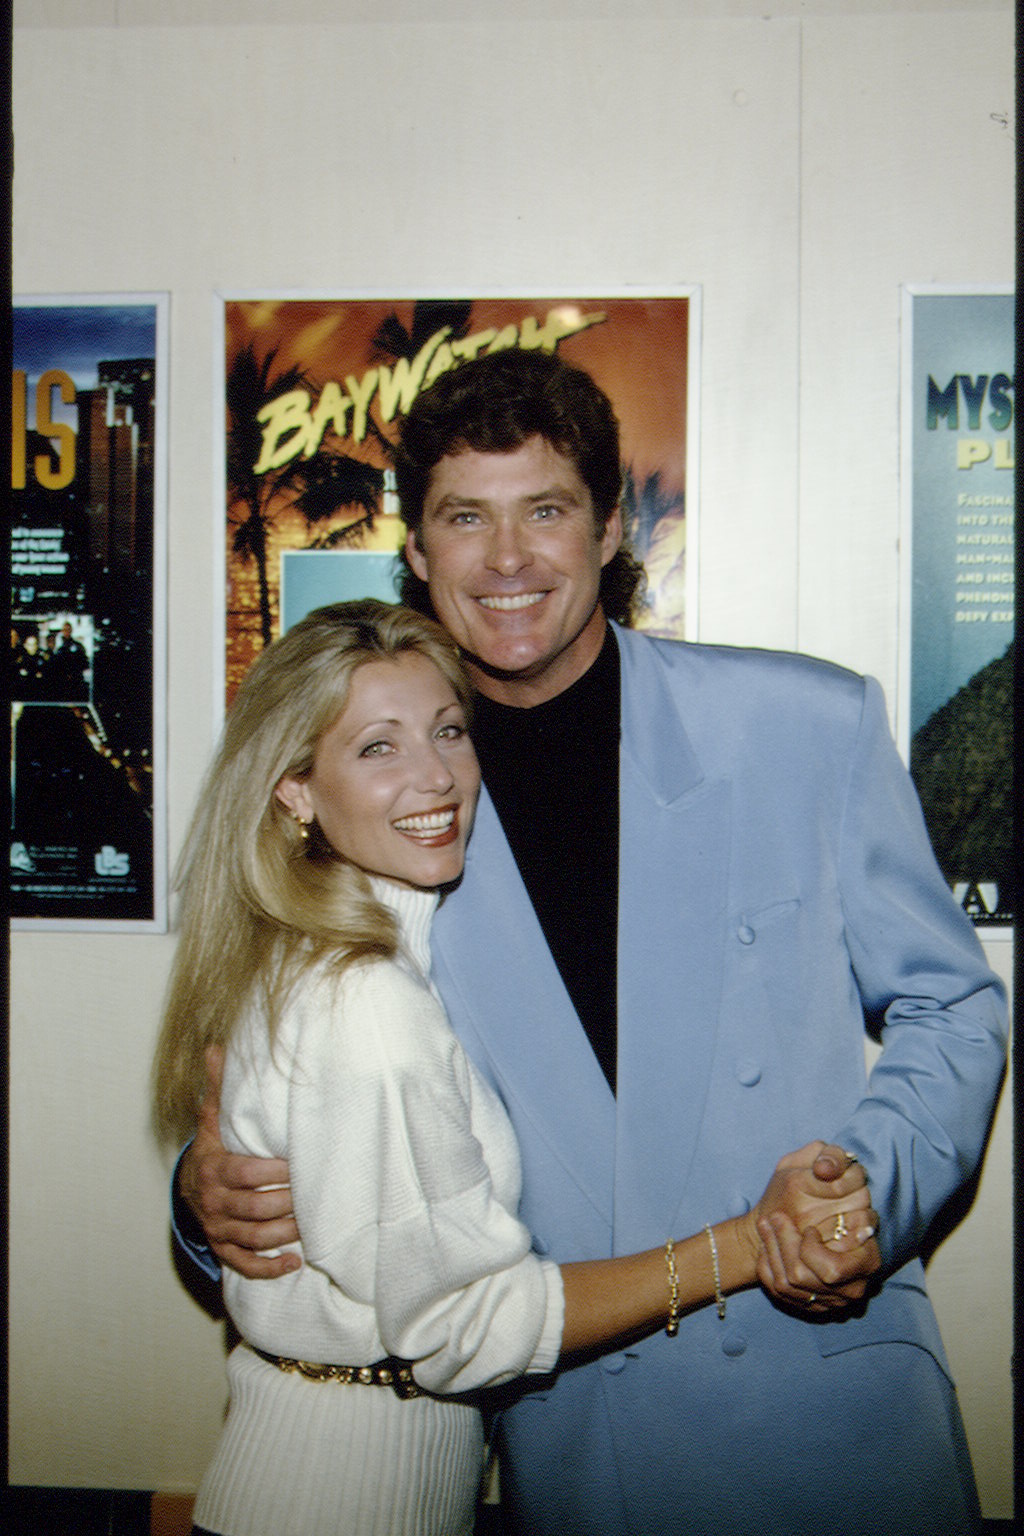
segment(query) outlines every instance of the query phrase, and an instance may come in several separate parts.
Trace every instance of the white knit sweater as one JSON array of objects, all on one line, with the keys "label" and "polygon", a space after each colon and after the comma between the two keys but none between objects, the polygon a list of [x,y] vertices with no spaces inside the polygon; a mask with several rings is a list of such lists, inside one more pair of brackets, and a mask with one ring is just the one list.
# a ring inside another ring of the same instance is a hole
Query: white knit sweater
[{"label": "white knit sweater", "polygon": [[[403,943],[395,961],[354,964],[338,981],[316,972],[285,1012],[272,1049],[262,1017],[252,1015],[228,1050],[222,1091],[221,1134],[229,1150],[288,1159],[303,1265],[298,1272],[274,1281],[251,1281],[225,1270],[224,1302],[244,1339],[273,1354],[357,1366],[391,1354],[413,1361],[417,1381],[432,1392],[459,1393],[554,1367],[559,1352],[565,1303],[559,1269],[531,1252],[530,1235],[515,1216],[522,1181],[518,1148],[504,1109],[463,1052],[428,981],[430,928],[437,896],[374,880],[375,893],[397,914]],[[424,1399],[402,1402],[386,1388],[311,1383],[284,1375],[243,1348],[232,1358],[232,1413],[196,1505],[196,1523],[229,1536],[266,1536],[269,1498],[279,1507],[273,1533],[435,1532],[449,1536],[461,1529],[479,1471],[479,1425],[474,1408]],[[280,1447],[301,1418],[302,1459]]]}]

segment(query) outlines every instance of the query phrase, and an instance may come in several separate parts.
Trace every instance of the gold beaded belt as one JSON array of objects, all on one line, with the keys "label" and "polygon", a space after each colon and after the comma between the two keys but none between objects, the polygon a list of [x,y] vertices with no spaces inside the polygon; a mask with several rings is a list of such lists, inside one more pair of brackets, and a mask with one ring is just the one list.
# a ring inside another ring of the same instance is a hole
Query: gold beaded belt
[{"label": "gold beaded belt", "polygon": [[354,1366],[316,1363],[279,1356],[266,1352],[250,1344],[249,1348],[261,1358],[286,1373],[297,1373],[307,1380],[321,1383],[332,1382],[343,1385],[357,1384],[389,1387],[403,1400],[428,1395],[415,1381],[411,1367],[406,1363],[392,1357],[364,1366]]}]

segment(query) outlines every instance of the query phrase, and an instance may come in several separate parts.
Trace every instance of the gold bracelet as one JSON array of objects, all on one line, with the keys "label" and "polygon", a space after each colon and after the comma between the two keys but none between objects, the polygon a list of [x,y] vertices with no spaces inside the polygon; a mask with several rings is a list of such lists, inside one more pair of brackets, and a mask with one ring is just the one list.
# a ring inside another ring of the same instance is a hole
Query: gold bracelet
[{"label": "gold bracelet", "polygon": [[709,1223],[705,1228],[709,1241],[711,1252],[717,1310],[719,1319],[724,1320],[726,1316],[726,1300],[721,1288],[719,1261],[717,1247],[712,1227]]},{"label": "gold bracelet", "polygon": [[666,1244],[666,1260],[670,1295],[668,1317],[665,1330],[668,1337],[673,1337],[678,1333],[679,1321],[679,1279],[675,1259],[675,1248],[674,1241],[670,1238]]}]

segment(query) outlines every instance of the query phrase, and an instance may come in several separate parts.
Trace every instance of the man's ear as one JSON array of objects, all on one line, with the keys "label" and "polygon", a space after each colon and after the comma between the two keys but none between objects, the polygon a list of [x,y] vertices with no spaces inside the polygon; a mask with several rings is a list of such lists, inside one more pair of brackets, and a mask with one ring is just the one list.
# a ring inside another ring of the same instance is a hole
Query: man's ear
[{"label": "man's ear", "polygon": [[418,542],[416,532],[410,531],[406,535],[405,550],[406,558],[414,574],[423,582],[427,582],[427,563],[423,551]]},{"label": "man's ear", "polygon": [[307,780],[285,775],[280,779],[275,787],[275,797],[291,814],[304,822],[310,822],[315,818],[315,814]]},{"label": "man's ear", "polygon": [[608,565],[622,544],[623,536],[623,527],[620,507],[616,506],[609,515],[601,539],[602,566]]}]

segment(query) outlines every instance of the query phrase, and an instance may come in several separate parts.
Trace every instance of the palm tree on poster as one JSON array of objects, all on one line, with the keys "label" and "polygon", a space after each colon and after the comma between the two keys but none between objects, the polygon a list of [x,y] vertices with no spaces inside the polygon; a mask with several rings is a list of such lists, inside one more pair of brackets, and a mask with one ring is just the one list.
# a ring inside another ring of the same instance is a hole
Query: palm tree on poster
[{"label": "palm tree on poster", "polygon": [[341,507],[354,507],[359,512],[355,519],[329,530],[308,546],[314,549],[327,549],[360,544],[366,534],[372,531],[379,510],[384,483],[384,470],[345,454],[322,450],[303,463],[303,483],[294,498],[294,505],[303,514],[310,529],[331,519]]},{"label": "palm tree on poster", "polygon": [[371,341],[370,362],[392,362],[403,359],[411,363],[425,344],[440,329],[447,328],[452,339],[461,340],[469,333],[472,317],[473,300],[419,300],[414,303],[411,327],[406,328],[395,310],[387,315],[379,325]]},{"label": "palm tree on poster", "polygon": [[274,519],[274,503],[283,495],[298,488],[307,467],[294,460],[262,474],[255,473],[263,439],[257,413],[268,402],[294,390],[303,389],[312,392],[311,382],[303,370],[293,366],[273,376],[276,347],[260,360],[250,342],[235,355],[228,370],[225,386],[225,399],[228,415],[226,434],[226,474],[229,524],[234,524],[233,552],[244,565],[251,558],[256,564],[259,596],[260,629],[264,646],[272,640],[272,619],[267,568],[267,538]]},{"label": "palm tree on poster", "polygon": [[[370,342],[369,361],[374,364],[383,364],[393,368],[400,363],[413,367],[422,349],[441,330],[447,330],[449,340],[463,340],[469,333],[472,320],[473,300],[419,300],[414,303],[411,326],[406,327],[395,310],[386,315],[377,328]],[[393,446],[376,427],[377,435],[389,456],[393,456]]]},{"label": "palm tree on poster", "polygon": [[[258,413],[268,402],[298,389],[315,396],[318,386],[304,370],[294,365],[275,374],[276,347],[261,359],[250,342],[234,356],[225,381],[225,397],[228,415],[226,438],[226,473],[229,522],[234,525],[233,551],[243,564],[252,559],[256,565],[259,596],[260,633],[265,646],[273,639],[267,560],[268,534],[282,505],[291,505],[301,512],[310,527],[326,522],[343,506],[354,506],[360,513],[354,520],[316,540],[313,548],[357,543],[373,527],[383,487],[383,470],[323,446],[307,459],[299,456],[258,476],[255,471],[263,443]],[[413,362],[425,343],[443,326],[455,340],[469,333],[473,301],[425,301],[415,303],[411,326],[407,328],[394,311],[383,320],[371,342],[371,362]],[[392,444],[371,417],[368,425],[388,458],[392,458]]]},{"label": "palm tree on poster", "polygon": [[685,514],[685,502],[681,494],[667,489],[663,486],[660,472],[655,470],[638,483],[631,466],[624,467],[621,507],[623,524],[632,549],[639,559],[643,560],[649,551],[654,533],[659,524],[670,518],[682,518]]},{"label": "palm tree on poster", "polygon": [[642,607],[636,622],[654,632],[684,639],[686,559],[685,495],[664,487],[660,472],[656,470],[639,482],[630,465],[624,469],[621,505],[626,538],[633,553],[644,565],[647,578]]},{"label": "palm tree on poster", "polygon": [[226,437],[226,471],[229,523],[234,524],[233,551],[243,564],[252,559],[256,566],[259,596],[260,632],[264,646],[272,640],[272,618],[267,563],[268,535],[277,512],[289,504],[301,512],[310,528],[331,518],[343,506],[357,506],[360,516],[317,543],[317,548],[342,542],[354,543],[373,526],[383,484],[383,472],[347,455],[321,448],[307,458],[299,455],[279,467],[258,474],[254,471],[262,448],[262,431],[257,415],[267,403],[297,389],[314,396],[318,387],[305,371],[294,366],[273,374],[276,347],[260,360],[250,342],[236,354],[228,371],[225,388],[228,422]]},{"label": "palm tree on poster", "polygon": [[[359,544],[374,527],[384,486],[384,469],[326,447],[296,466],[300,482],[292,502],[303,515],[310,527],[330,521],[342,506],[358,509],[356,518],[328,531],[309,546],[318,550]],[[472,301],[452,300],[414,302],[411,327],[405,327],[395,310],[385,316],[371,339],[367,361],[394,367],[401,359],[411,366],[424,346],[442,328],[454,339],[460,339],[469,333],[472,315]],[[393,443],[370,414],[366,426],[389,461],[393,458]]]}]

